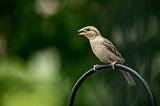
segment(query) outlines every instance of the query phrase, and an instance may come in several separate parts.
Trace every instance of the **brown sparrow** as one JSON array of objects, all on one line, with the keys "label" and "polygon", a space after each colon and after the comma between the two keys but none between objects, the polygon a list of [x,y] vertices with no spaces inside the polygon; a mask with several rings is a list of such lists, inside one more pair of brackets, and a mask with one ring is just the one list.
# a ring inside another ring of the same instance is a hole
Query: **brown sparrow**
[{"label": "brown sparrow", "polygon": [[[115,47],[112,42],[105,38],[101,36],[100,32],[99,31],[96,27],[92,26],[87,26],[83,28],[79,30],[78,29],[79,35],[82,35],[89,39],[90,44],[93,52],[100,61],[104,63],[108,63],[111,64],[111,65],[114,70],[114,66],[116,63],[123,64],[125,63],[125,61],[121,55]],[[133,86],[137,84],[135,82],[129,73],[121,70],[119,71],[123,74],[129,85]]]}]

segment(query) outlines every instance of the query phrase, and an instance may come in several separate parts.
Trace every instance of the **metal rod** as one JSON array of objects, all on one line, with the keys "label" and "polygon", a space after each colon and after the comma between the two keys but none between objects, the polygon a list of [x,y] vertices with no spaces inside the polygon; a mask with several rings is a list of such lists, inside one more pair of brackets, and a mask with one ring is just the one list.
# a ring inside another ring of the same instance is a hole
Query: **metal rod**
[{"label": "metal rod", "polygon": [[[83,74],[78,80],[73,87],[69,98],[68,105],[69,106],[73,106],[74,100],[77,92],[79,88],[84,81],[86,79],[91,75],[96,72],[101,70],[105,68],[111,68],[111,65],[109,64],[105,64],[107,65],[99,65],[96,67],[96,71],[92,68]],[[152,105],[152,106],[156,106],[156,101],[153,93],[151,89],[147,83],[140,74],[139,74],[134,70],[129,67],[119,64],[115,64],[115,66],[113,66],[117,69],[120,69],[124,71],[128,72],[138,79],[142,84],[144,87],[147,93],[150,98]]]}]

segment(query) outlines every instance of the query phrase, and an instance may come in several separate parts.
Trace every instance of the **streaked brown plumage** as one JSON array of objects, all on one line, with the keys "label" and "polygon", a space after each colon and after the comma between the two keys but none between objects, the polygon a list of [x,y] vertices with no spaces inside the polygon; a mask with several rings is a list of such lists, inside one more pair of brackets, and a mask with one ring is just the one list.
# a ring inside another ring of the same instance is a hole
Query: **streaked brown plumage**
[{"label": "streaked brown plumage", "polygon": [[[114,65],[115,63],[124,64],[125,62],[125,61],[121,55],[112,43],[112,42],[105,38],[101,36],[101,35],[97,28],[93,26],[87,26],[83,28],[78,31],[80,36],[81,35],[82,35],[89,39],[90,44],[93,52],[100,61],[104,63],[108,63],[111,64],[113,69],[114,69]],[[132,78],[131,75],[127,72],[121,71],[121,70],[119,71],[123,74],[129,85],[133,86],[137,84],[135,82]]]}]

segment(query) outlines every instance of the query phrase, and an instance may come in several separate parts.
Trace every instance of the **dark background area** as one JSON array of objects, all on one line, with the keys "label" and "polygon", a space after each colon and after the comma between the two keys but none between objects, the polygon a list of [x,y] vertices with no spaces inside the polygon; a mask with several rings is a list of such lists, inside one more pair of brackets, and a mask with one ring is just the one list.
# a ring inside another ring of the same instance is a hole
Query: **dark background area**
[{"label": "dark background area", "polygon": [[[78,78],[95,64],[102,64],[94,55],[91,50],[88,40],[83,37],[78,35],[77,31],[81,28],[88,25],[96,26],[104,37],[109,39],[114,43],[125,59],[128,66],[134,69],[144,77],[144,78],[152,88],[155,94],[158,106],[160,105],[160,65],[159,67],[160,59],[160,2],[156,0],[78,0],[1,0],[0,3],[0,106],[66,106],[71,89]],[[129,87],[119,71],[107,70],[95,74],[86,80],[79,90],[75,100],[75,106],[150,106],[150,101],[142,85],[135,79],[137,83],[136,87]]]}]

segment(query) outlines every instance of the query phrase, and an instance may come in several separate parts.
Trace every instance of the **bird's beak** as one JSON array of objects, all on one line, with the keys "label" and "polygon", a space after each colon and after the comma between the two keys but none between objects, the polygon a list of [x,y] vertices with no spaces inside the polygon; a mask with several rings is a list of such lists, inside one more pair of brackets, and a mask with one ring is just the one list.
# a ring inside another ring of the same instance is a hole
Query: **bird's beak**
[{"label": "bird's beak", "polygon": [[79,30],[78,31],[79,35],[85,35],[86,34],[84,29],[83,28]]}]

